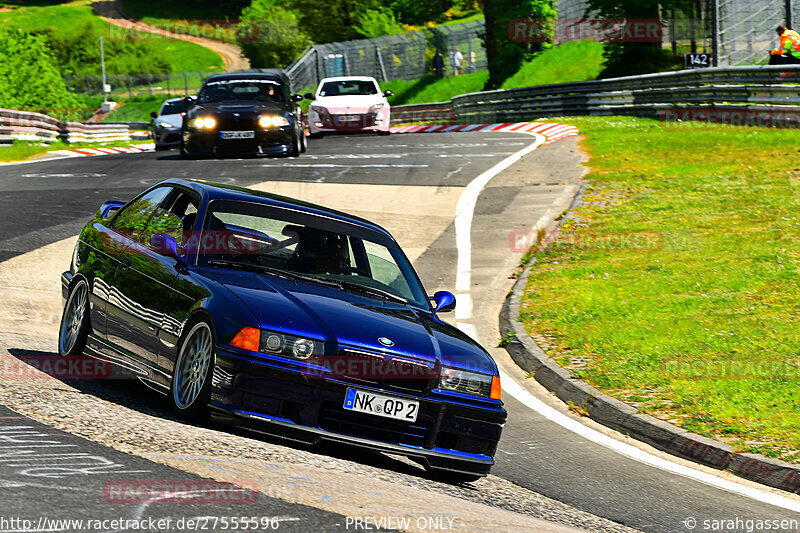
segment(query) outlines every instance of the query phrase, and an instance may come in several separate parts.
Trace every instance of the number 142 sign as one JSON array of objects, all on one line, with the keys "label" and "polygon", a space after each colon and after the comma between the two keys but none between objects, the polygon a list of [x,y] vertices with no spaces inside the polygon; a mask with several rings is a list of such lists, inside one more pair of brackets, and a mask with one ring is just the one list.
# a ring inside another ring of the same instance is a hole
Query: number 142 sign
[{"label": "number 142 sign", "polygon": [[707,68],[712,66],[712,59],[711,54],[701,53],[686,53],[685,56],[685,69]]}]

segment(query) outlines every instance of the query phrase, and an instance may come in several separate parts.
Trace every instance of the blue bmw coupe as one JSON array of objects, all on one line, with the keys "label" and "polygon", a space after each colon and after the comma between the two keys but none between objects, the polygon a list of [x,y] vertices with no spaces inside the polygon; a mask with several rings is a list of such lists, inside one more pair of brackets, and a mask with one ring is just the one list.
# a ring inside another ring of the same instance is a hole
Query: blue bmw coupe
[{"label": "blue bmw coupe", "polygon": [[87,354],[119,365],[168,397],[173,411],[186,419],[210,418],[303,442],[340,441],[378,451],[409,456],[437,476],[455,481],[475,480],[489,472],[506,417],[496,364],[479,344],[437,316],[456,307],[453,294],[442,291],[429,298],[407,257],[389,232],[366,220],[294,199],[251,190],[188,180],[169,180],[152,187],[128,203],[107,201],[80,234],[69,270],[62,275],[64,310],[58,336],[61,356]]}]

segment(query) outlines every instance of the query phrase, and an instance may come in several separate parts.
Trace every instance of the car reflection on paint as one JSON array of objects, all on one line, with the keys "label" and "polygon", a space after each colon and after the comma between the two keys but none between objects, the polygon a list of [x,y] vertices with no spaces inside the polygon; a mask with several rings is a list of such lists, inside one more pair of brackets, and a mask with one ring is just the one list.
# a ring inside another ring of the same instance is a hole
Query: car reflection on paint
[{"label": "car reflection on paint", "polygon": [[429,299],[405,254],[386,230],[366,220],[297,200],[246,189],[188,180],[169,180],[152,187],[127,204],[107,201],[80,234],[69,270],[61,276],[65,306],[60,328],[59,351],[64,357],[83,353],[118,364],[167,396],[174,413],[191,420],[210,415],[217,420],[306,442],[341,441],[378,451],[407,455],[438,475],[453,480],[473,480],[489,472],[505,418],[496,363],[478,343],[438,317],[456,306],[453,294],[442,290]]}]

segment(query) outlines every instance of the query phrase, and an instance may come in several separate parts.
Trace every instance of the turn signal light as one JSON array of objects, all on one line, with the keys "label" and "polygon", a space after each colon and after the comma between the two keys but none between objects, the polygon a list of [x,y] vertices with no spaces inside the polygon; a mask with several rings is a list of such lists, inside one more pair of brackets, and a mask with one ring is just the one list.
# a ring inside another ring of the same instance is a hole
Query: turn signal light
[{"label": "turn signal light", "polygon": [[497,375],[492,378],[491,390],[490,393],[490,398],[500,400],[501,398],[501,386],[500,379]]},{"label": "turn signal light", "polygon": [[231,345],[242,349],[257,352],[259,351],[260,341],[260,329],[249,327],[244,327],[235,336],[231,342]]}]

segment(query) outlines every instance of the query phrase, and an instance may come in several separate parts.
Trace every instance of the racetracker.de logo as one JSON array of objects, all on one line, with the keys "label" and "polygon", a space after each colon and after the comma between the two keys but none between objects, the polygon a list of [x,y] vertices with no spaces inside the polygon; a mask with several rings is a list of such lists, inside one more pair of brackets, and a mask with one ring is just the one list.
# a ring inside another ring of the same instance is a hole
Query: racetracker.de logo
[{"label": "racetracker.de logo", "polygon": [[256,503],[259,495],[257,484],[250,481],[222,482],[199,480],[121,480],[107,482],[104,486],[104,498],[107,503],[116,504],[244,504]]},{"label": "racetracker.de logo", "polygon": [[515,42],[547,42],[552,41],[558,43],[588,39],[600,42],[623,43],[648,43],[661,42],[663,37],[663,28],[659,19],[613,19],[605,18],[589,19],[581,18],[571,19],[567,18],[558,20],[546,19],[515,19],[510,22],[508,28],[510,39]]}]

